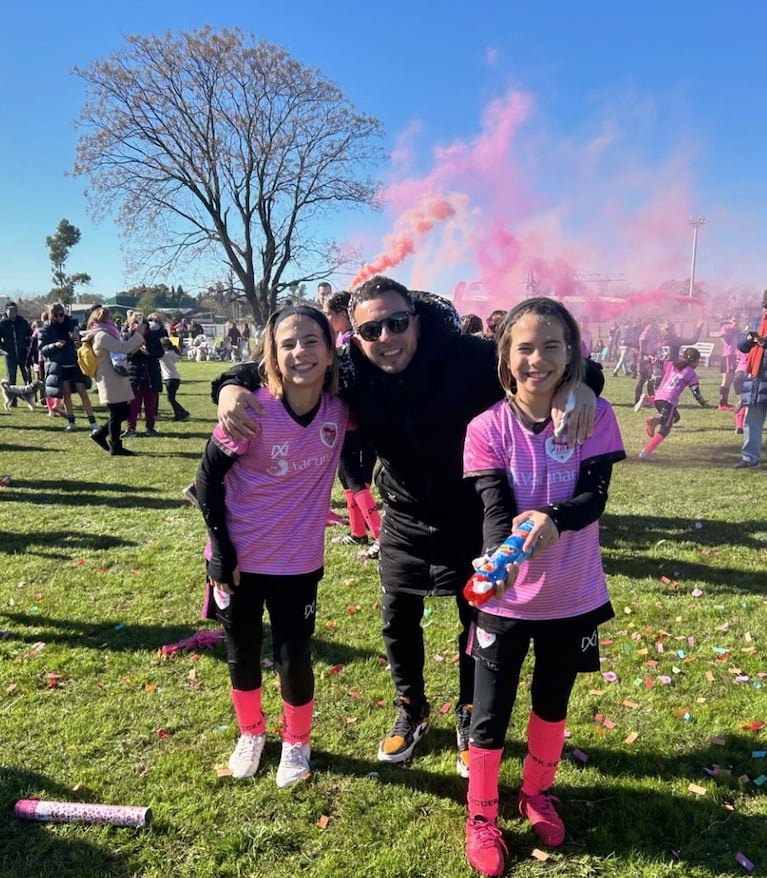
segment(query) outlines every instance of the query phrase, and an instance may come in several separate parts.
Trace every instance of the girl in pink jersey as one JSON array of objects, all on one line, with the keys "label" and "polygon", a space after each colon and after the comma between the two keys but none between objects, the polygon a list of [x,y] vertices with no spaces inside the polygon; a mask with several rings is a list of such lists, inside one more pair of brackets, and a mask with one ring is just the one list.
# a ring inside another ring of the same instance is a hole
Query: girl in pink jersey
[{"label": "girl in pink jersey", "polygon": [[646,432],[651,439],[639,454],[639,459],[646,462],[655,460],[654,452],[669,434],[673,425],[680,420],[678,406],[681,395],[685,388],[689,387],[697,402],[704,407],[708,405],[700,393],[698,377],[695,369],[700,360],[700,353],[696,348],[687,347],[677,361],[666,361],[660,384],[655,394],[655,404],[659,416],[646,418]]},{"label": "girl in pink jersey", "polygon": [[336,395],[338,385],[336,349],[328,321],[318,308],[292,305],[272,315],[266,325],[261,373],[266,385],[255,393],[265,412],[258,435],[249,441],[230,441],[218,426],[208,443],[195,480],[198,500],[210,537],[206,551],[210,608],[225,627],[233,702],[241,736],[228,764],[235,778],[251,777],[257,771],[265,743],[265,723],[261,702],[261,654],[264,605],[269,612],[274,660],[279,674],[284,713],[282,753],[276,779],[278,787],[289,787],[309,775],[314,686],[310,642],[315,626],[317,587],[323,573],[325,519],[348,419],[348,410]]},{"label": "girl in pink jersey", "polygon": [[469,423],[464,450],[464,476],[473,480],[484,507],[484,551],[494,551],[522,521],[534,522],[523,549],[535,551],[527,561],[509,566],[507,578],[489,601],[478,608],[471,650],[475,661],[475,690],[470,732],[467,837],[466,846],[468,862],[485,875],[500,875],[504,871],[507,848],[497,824],[499,771],[504,742],[518,686],[521,665],[533,641],[535,658],[531,689],[532,707],[528,725],[528,747],[518,808],[547,846],[559,846],[566,834],[548,791],[553,783],[564,740],[567,705],[577,673],[599,670],[597,625],[613,616],[601,562],[597,522],[604,508],[613,463],[626,457],[617,423],[610,404],[598,398],[594,432],[583,444],[569,449],[564,438],[554,434],[551,419],[552,398],[562,384],[581,374],[583,367],[579,327],[563,305],[549,298],[532,298],[511,309],[502,325],[498,345],[498,374],[507,397]]}]

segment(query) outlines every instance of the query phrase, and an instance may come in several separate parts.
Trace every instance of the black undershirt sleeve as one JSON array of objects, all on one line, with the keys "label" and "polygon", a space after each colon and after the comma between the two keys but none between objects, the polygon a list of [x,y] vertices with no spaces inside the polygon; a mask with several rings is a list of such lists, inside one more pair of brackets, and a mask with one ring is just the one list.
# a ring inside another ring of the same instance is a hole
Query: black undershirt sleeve
[{"label": "black undershirt sleeve", "polygon": [[244,363],[236,366],[218,375],[211,383],[211,399],[217,405],[220,391],[224,386],[233,385],[243,386],[252,392],[260,387],[261,383],[258,371],[258,367],[256,363]]},{"label": "black undershirt sleeve", "polygon": [[211,546],[211,557],[207,564],[208,576],[217,581],[232,584],[232,575],[237,563],[236,551],[230,539],[226,522],[225,492],[224,477],[237,460],[237,456],[217,443],[214,437],[208,441],[199,466],[195,482],[199,506],[208,530]]},{"label": "black undershirt sleeve", "polygon": [[605,509],[612,470],[612,462],[602,458],[582,462],[573,498],[569,500],[545,506],[540,510],[549,515],[560,533],[564,531],[577,531],[598,520]]}]

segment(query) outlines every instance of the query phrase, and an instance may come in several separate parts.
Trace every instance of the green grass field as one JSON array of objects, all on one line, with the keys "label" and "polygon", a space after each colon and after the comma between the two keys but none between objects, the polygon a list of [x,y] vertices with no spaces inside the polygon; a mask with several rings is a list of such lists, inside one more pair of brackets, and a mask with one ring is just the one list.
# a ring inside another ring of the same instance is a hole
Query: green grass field
[{"label": "green grass field", "polygon": [[[314,653],[317,684],[312,779],[290,790],[277,790],[279,697],[274,670],[265,670],[265,705],[270,733],[261,769],[252,780],[237,782],[218,774],[237,740],[223,646],[162,658],[159,649],[212,625],[199,621],[204,530],[199,513],[181,498],[181,489],[192,479],[215,413],[207,391],[221,364],[184,363],[180,400],[195,416],[183,425],[159,420],[160,439],[130,439],[136,458],[111,458],[90,441],[85,427],[71,435],[43,409],[0,411],[0,467],[12,480],[0,493],[2,581],[0,612],[0,870],[1,878],[129,876],[198,878],[297,875],[381,878],[471,876],[464,858],[465,782],[454,773],[453,702],[456,690],[456,614],[451,600],[432,600],[424,618],[433,726],[408,767],[376,763],[376,743],[393,722],[392,693],[379,630],[376,564],[358,560],[354,549],[328,544]],[[616,467],[603,528],[604,557],[617,618],[602,627],[603,673],[581,677],[572,698],[568,740],[556,786],[568,832],[567,843],[544,860],[534,857],[535,838],[514,812],[529,701],[523,680],[502,766],[501,824],[510,848],[508,875],[687,877],[749,874],[736,855],[754,862],[753,875],[767,875],[767,601],[767,530],[764,468],[734,471],[740,445],[730,413],[700,409],[687,393],[680,421],[652,464],[638,462],[645,415],[633,413],[633,380],[608,376],[604,395],[615,404],[630,459]],[[11,812],[16,799],[31,798],[152,806],[155,821],[150,830],[16,821]],[[716,404],[718,373],[701,369],[703,395]],[[334,508],[344,509],[339,489]]]}]

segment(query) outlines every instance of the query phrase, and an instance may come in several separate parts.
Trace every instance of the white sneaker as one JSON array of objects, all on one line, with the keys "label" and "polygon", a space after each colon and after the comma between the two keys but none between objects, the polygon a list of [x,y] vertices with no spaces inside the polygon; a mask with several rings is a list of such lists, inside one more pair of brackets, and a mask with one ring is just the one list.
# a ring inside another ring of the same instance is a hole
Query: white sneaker
[{"label": "white sneaker", "polygon": [[253,776],[258,769],[266,738],[266,734],[255,735],[242,733],[235,749],[229,758],[228,765],[234,779],[243,779]]},{"label": "white sneaker", "polygon": [[311,745],[307,744],[283,742],[281,757],[277,772],[276,781],[277,786],[281,788],[287,788],[308,777],[311,772],[309,760],[311,751]]},{"label": "white sneaker", "polygon": [[91,422],[89,426],[89,427],[91,434],[98,432],[100,428],[98,423],[96,422]]},{"label": "white sneaker", "polygon": [[645,395],[643,394],[635,404],[634,407],[634,412],[639,412],[644,405],[645,401]]},{"label": "white sneaker", "polygon": [[656,456],[652,453],[643,450],[639,452],[638,457],[640,461],[649,462],[654,462],[657,460]]}]

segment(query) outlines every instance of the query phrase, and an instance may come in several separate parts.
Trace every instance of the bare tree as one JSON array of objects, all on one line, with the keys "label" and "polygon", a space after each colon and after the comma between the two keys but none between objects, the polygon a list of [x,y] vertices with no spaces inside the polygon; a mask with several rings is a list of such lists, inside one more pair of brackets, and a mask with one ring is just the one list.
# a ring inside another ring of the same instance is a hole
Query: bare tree
[{"label": "bare tree", "polygon": [[142,265],[164,270],[211,252],[230,267],[256,321],[263,323],[284,289],[328,276],[347,261],[334,242],[317,240],[312,222],[325,212],[345,207],[373,206],[377,185],[367,172],[382,157],[380,121],[359,112],[319,70],[302,65],[282,49],[237,31],[206,29],[147,37],[129,35],[122,50],[75,73],[86,82],[86,98],[78,122],[80,130],[74,173],[89,178],[88,195],[96,220],[115,211],[122,234],[140,249]]}]

